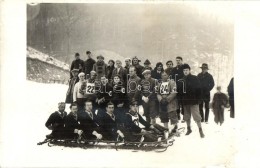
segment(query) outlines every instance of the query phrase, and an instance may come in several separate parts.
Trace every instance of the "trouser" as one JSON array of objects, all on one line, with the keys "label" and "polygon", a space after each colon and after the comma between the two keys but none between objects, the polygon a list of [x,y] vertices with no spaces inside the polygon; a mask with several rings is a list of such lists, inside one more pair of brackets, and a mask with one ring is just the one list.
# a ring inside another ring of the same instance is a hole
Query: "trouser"
[{"label": "trouser", "polygon": [[178,100],[178,107],[177,112],[178,120],[180,120],[180,114],[184,115],[184,111],[183,104],[181,100]]},{"label": "trouser", "polygon": [[235,109],[234,104],[234,99],[229,99],[230,107],[230,118],[235,118],[235,112],[234,109],[235,111],[234,107]]},{"label": "trouser", "polygon": [[224,108],[219,107],[217,108],[213,108],[214,118],[215,123],[217,123],[218,125],[218,123],[222,124],[224,121]]},{"label": "trouser", "polygon": [[149,124],[151,121],[151,119],[155,119],[157,115],[158,111],[158,103],[154,100],[149,100],[148,103],[146,103],[143,101],[144,116],[146,117],[146,120]]},{"label": "trouser", "polygon": [[188,127],[189,125],[190,127],[191,119],[191,114],[194,120],[197,124],[200,129],[201,127],[201,118],[199,110],[199,106],[197,105],[184,105],[184,119],[186,122]]},{"label": "trouser", "polygon": [[[205,100],[205,98],[199,105],[200,114],[202,119],[201,118],[201,122],[208,122],[209,112],[209,100]],[[203,106],[205,103],[205,114],[204,116]]]}]

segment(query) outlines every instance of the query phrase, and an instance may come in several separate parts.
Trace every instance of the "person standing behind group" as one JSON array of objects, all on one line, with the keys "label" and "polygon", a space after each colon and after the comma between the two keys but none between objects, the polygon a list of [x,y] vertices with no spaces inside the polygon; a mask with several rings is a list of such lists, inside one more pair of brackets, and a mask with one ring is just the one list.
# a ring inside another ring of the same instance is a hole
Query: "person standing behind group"
[{"label": "person standing behind group", "polygon": [[[170,60],[166,62],[167,69],[166,67],[165,71],[169,76],[172,75],[173,67],[173,62]],[[173,77],[170,78],[175,79]]]},{"label": "person standing behind group", "polygon": [[188,64],[184,64],[183,66],[184,76],[181,80],[183,84],[182,87],[177,88],[178,90],[178,94],[182,94],[181,96],[183,104],[184,110],[184,119],[186,122],[187,126],[187,130],[186,135],[189,135],[192,131],[190,125],[191,127],[191,114],[199,129],[200,137],[203,138],[204,138],[205,135],[204,135],[201,124],[201,118],[199,110],[199,103],[201,99],[201,86],[198,77],[190,73],[190,67]]},{"label": "person standing behind group", "polygon": [[78,75],[79,71],[79,69],[73,69],[71,72],[73,77],[69,80],[69,87],[67,92],[66,97],[65,103],[72,103],[73,101],[73,96],[74,88],[75,84],[79,81]]},{"label": "person standing behind group", "polygon": [[98,55],[100,56],[97,56],[97,62],[93,65],[93,69],[97,74],[97,78],[95,79],[100,80],[101,77],[105,75],[106,77],[107,75],[107,65],[104,61],[104,57],[102,55]]},{"label": "person standing behind group", "polygon": [[[202,72],[198,74],[198,79],[200,80],[202,91],[202,101],[199,106],[200,110],[200,113],[202,118],[201,122],[203,122],[208,123],[209,111],[210,93],[210,92],[213,88],[215,84],[214,85],[214,80],[211,74],[208,73],[208,64],[205,63],[204,62],[200,68],[202,69]],[[205,118],[204,115],[203,106],[205,103]]]},{"label": "person standing behind group", "polygon": [[84,62],[85,72],[84,72],[86,76],[86,80],[88,75],[88,73],[89,75],[92,70],[93,70],[93,66],[96,62],[93,58],[92,60],[92,55],[90,51],[86,51],[86,54],[88,59]]},{"label": "person standing behind group", "polygon": [[129,107],[129,103],[130,102],[134,100],[134,99],[138,101],[139,102],[141,101],[138,98],[137,89],[138,91],[138,86],[140,85],[141,79],[141,78],[137,76],[136,72],[136,68],[134,66],[130,66],[129,71],[129,77],[127,81],[127,91],[126,89],[127,96],[127,100],[129,100],[125,103],[128,103],[128,105],[125,107]]},{"label": "person standing behind group", "polygon": [[151,75],[152,78],[159,80],[161,80],[161,76],[164,71],[163,66],[164,65],[160,62],[159,61],[156,65],[156,67],[152,70]]},{"label": "person standing behind group", "polygon": [[132,64],[136,69],[136,73],[138,77],[142,78],[142,74],[143,70],[144,67],[139,64],[140,60],[135,56],[132,60]]},{"label": "person standing behind group", "polygon": [[[79,69],[79,74],[81,72],[85,72],[85,68],[84,70],[85,66],[84,65],[84,61],[80,59],[80,54],[79,53],[75,53],[75,60],[73,60],[71,64],[70,71],[72,71],[74,69]],[[74,77],[73,76],[71,72],[70,73],[70,78]]]},{"label": "person standing behind group", "polygon": [[[174,67],[171,74],[171,78],[174,79],[177,85],[177,87],[181,87],[182,83],[181,84],[178,80],[182,78],[183,78],[184,74],[183,73],[183,61],[182,57],[178,56],[176,58],[176,65],[177,63],[176,67]],[[178,108],[177,113],[179,121],[181,119],[180,114],[184,115],[184,111],[182,99],[180,94],[178,94]],[[184,122],[184,121],[185,120],[181,121]]]},{"label": "person standing behind group", "polygon": [[125,67],[124,68],[126,69],[126,73],[129,74],[129,69],[131,65],[131,59],[130,58],[126,58],[125,61]]},{"label": "person standing behind group", "polygon": [[116,75],[120,76],[121,82],[124,82],[122,83],[126,82],[126,77],[127,73],[126,75],[126,70],[123,66],[122,68],[122,62],[119,60],[114,61],[116,62],[116,67],[113,71],[112,73],[112,77],[113,79],[115,75]]},{"label": "person standing behind group", "polygon": [[109,84],[112,80],[112,75],[113,71],[115,68],[115,64],[114,60],[110,60],[108,61],[107,72],[107,78],[109,82]]}]

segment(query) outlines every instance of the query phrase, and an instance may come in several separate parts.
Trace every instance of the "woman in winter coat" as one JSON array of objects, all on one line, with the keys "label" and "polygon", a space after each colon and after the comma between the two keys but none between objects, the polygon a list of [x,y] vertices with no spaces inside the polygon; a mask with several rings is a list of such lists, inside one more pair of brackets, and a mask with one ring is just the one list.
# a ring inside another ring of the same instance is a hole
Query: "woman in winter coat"
[{"label": "woman in winter coat", "polygon": [[162,72],[164,72],[163,65],[161,62],[159,62],[155,65],[157,66],[153,69],[155,70],[152,70],[151,74],[152,78],[159,80],[161,79]]}]

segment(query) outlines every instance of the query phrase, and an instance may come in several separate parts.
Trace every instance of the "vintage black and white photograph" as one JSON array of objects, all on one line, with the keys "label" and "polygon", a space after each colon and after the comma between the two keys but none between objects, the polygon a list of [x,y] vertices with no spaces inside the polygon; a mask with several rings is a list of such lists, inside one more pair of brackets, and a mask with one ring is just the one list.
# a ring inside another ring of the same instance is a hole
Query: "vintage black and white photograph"
[{"label": "vintage black and white photograph", "polygon": [[[25,123],[15,125],[16,131],[10,135],[22,144],[21,148],[18,142],[14,145],[3,142],[6,148],[16,148],[15,160],[11,157],[5,157],[4,165],[14,167],[222,167],[237,167],[234,160],[237,152],[237,133],[241,127],[237,127],[237,116],[235,104],[234,78],[235,46],[235,17],[234,5],[228,2],[202,3],[177,1],[165,3],[148,2],[134,3],[26,3],[24,23],[26,27],[24,35],[25,41],[25,55],[18,55],[25,61],[25,75],[21,77],[25,80],[24,95],[19,95],[18,99],[24,103],[19,114],[13,113],[9,114],[8,119],[12,119],[13,123]],[[18,24],[14,29],[20,29]],[[12,124],[5,124],[9,128]]]}]

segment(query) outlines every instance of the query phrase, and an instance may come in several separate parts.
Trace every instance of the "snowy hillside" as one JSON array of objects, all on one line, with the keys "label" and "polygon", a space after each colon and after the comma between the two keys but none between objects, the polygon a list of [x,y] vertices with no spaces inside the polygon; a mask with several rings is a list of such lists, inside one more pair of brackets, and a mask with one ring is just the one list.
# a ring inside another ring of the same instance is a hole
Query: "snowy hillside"
[{"label": "snowy hillside", "polygon": [[69,70],[69,65],[63,62],[56,59],[55,58],[45,54],[33,48],[28,46],[27,49],[27,57],[31,57],[30,58],[41,60],[40,61],[48,63],[63,69],[65,70]]},{"label": "snowy hillside", "polygon": [[[210,111],[210,117],[209,124],[202,124],[206,137],[203,139],[200,138],[196,124],[192,120],[192,134],[188,136],[183,135],[180,137],[175,138],[175,142],[173,146],[169,147],[167,151],[163,153],[147,152],[140,151],[138,152],[133,152],[130,150],[121,150],[117,151],[112,149],[88,149],[60,147],[48,147],[47,145],[37,146],[37,142],[44,140],[45,135],[51,133],[44,125],[49,115],[57,109],[57,103],[64,100],[68,86],[60,84],[44,84],[27,81],[25,85],[26,94],[25,99],[29,102],[21,105],[17,104],[23,111],[18,112],[14,110],[4,116],[6,122],[2,123],[5,126],[1,144],[4,152],[8,152],[2,159],[1,165],[11,167],[45,167],[49,166],[58,167],[131,167],[145,167],[149,166],[156,167],[203,167],[207,166],[230,167],[234,164],[234,158],[237,147],[235,141],[237,129],[234,120],[229,118],[229,111],[226,110],[224,123],[221,127],[216,125],[213,121],[213,115]],[[116,159],[110,160],[105,160],[107,156],[112,156]],[[18,126],[16,131],[11,131],[14,127],[14,125]],[[69,113],[68,104],[65,110]],[[182,122],[179,126],[186,126]],[[37,97],[35,94],[37,91]]]}]

